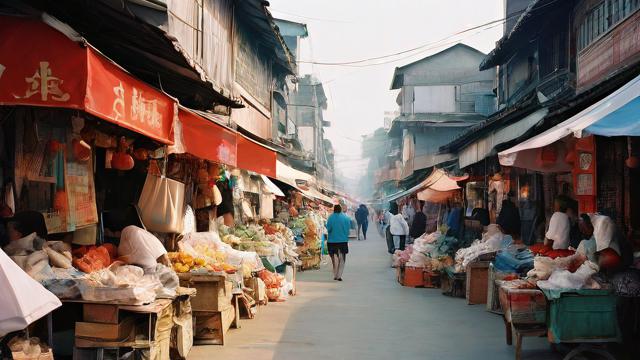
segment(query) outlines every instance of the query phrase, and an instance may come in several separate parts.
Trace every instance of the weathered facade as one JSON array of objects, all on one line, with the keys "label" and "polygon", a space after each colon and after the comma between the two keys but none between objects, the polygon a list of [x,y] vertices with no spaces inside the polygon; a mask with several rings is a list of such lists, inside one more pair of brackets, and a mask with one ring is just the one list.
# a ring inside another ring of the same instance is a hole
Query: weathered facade
[{"label": "weathered facade", "polygon": [[[468,127],[478,124],[495,111],[495,96],[492,91],[495,75],[494,69],[479,71],[478,66],[485,55],[477,50],[462,44],[458,44],[429,57],[396,69],[390,89],[400,89],[397,100],[400,114],[392,123],[388,133],[389,137],[398,139],[399,149],[398,155],[394,160],[399,162],[400,166],[394,175],[398,176],[395,180],[405,179],[418,170],[426,169],[453,159],[450,154],[439,154],[439,147],[449,142]],[[382,176],[378,181],[391,180]]]}]

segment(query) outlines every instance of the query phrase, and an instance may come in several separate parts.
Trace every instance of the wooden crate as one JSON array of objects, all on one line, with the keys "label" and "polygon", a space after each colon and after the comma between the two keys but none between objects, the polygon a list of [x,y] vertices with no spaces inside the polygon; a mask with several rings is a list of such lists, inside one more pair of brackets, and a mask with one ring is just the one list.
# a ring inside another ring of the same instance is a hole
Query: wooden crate
[{"label": "wooden crate", "polygon": [[232,281],[227,281],[226,276],[222,275],[196,274],[187,274],[179,274],[180,281],[180,285],[184,287],[194,288],[198,291],[195,296],[191,298],[191,306],[193,311],[223,311],[232,306],[231,302],[233,285]]},{"label": "wooden crate", "polygon": [[227,309],[219,312],[194,312],[194,321],[195,325],[194,338],[194,344],[199,345],[224,345],[225,341],[225,336],[234,320],[235,315],[235,311],[233,307]]},{"label": "wooden crate", "polygon": [[448,296],[464,298],[465,294],[466,273],[457,273],[443,272],[441,276],[441,290],[443,295]]},{"label": "wooden crate", "polygon": [[478,304],[486,304],[487,300],[489,262],[485,261],[478,261],[480,262],[475,262],[468,265],[466,271],[466,298],[469,305]]},{"label": "wooden crate", "polygon": [[116,324],[99,323],[89,322],[76,322],[75,327],[75,336],[80,337],[108,341],[123,340],[129,337],[135,323],[134,318],[129,317]]},{"label": "wooden crate", "polygon": [[423,287],[428,288],[436,288],[440,287],[440,280],[441,276],[439,272],[434,272],[425,270],[424,273],[424,282]]}]

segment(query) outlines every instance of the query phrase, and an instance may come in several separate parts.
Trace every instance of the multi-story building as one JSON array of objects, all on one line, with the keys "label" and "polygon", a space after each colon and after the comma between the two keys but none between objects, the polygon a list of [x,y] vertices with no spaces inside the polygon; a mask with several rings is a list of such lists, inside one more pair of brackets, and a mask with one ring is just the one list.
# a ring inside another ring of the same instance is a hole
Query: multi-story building
[{"label": "multi-story building", "polygon": [[453,155],[439,153],[439,148],[452,140],[464,130],[481,122],[495,110],[495,96],[492,91],[495,74],[493,69],[478,70],[478,66],[485,56],[482,52],[463,44],[458,44],[438,53],[404,66],[395,69],[391,86],[392,90],[400,89],[397,99],[400,115],[393,120],[388,131],[392,146],[387,156],[391,156],[387,164],[387,169],[382,169],[378,174],[378,183],[392,180],[399,181],[406,180],[407,185],[412,185],[429,169],[435,166],[454,159]]}]

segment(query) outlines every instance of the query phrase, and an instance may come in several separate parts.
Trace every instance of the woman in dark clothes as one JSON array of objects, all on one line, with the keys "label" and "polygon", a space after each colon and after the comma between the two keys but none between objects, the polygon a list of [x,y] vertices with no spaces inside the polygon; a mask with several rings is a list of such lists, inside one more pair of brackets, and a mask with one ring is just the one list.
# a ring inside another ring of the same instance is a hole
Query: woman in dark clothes
[{"label": "woman in dark clothes", "polygon": [[409,234],[412,239],[416,239],[425,233],[427,220],[425,215],[422,210],[424,206],[424,201],[419,201],[419,207],[416,211],[411,225]]}]

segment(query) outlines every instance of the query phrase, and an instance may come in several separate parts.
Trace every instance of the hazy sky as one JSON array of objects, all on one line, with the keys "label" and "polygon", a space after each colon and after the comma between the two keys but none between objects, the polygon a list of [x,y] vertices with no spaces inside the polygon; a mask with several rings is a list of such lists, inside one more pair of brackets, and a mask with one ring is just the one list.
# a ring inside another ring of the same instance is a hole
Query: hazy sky
[{"label": "hazy sky", "polygon": [[[299,60],[321,62],[345,62],[387,55],[439,41],[465,29],[503,18],[503,0],[325,0],[270,0],[270,9],[275,17],[308,24],[309,37],[303,41]],[[326,129],[327,137],[333,142],[336,153],[336,166],[351,178],[358,175],[366,165],[359,159],[361,152],[361,136],[382,126],[384,111],[398,109],[395,102],[396,92],[389,90],[394,68],[410,63],[440,51],[460,41],[488,53],[502,34],[502,25],[486,30],[475,30],[446,40],[442,43],[428,46],[422,50],[376,61],[387,64],[365,67],[300,64],[301,74],[311,73],[323,81],[328,100],[328,107],[324,119],[332,122],[332,126]]]}]

